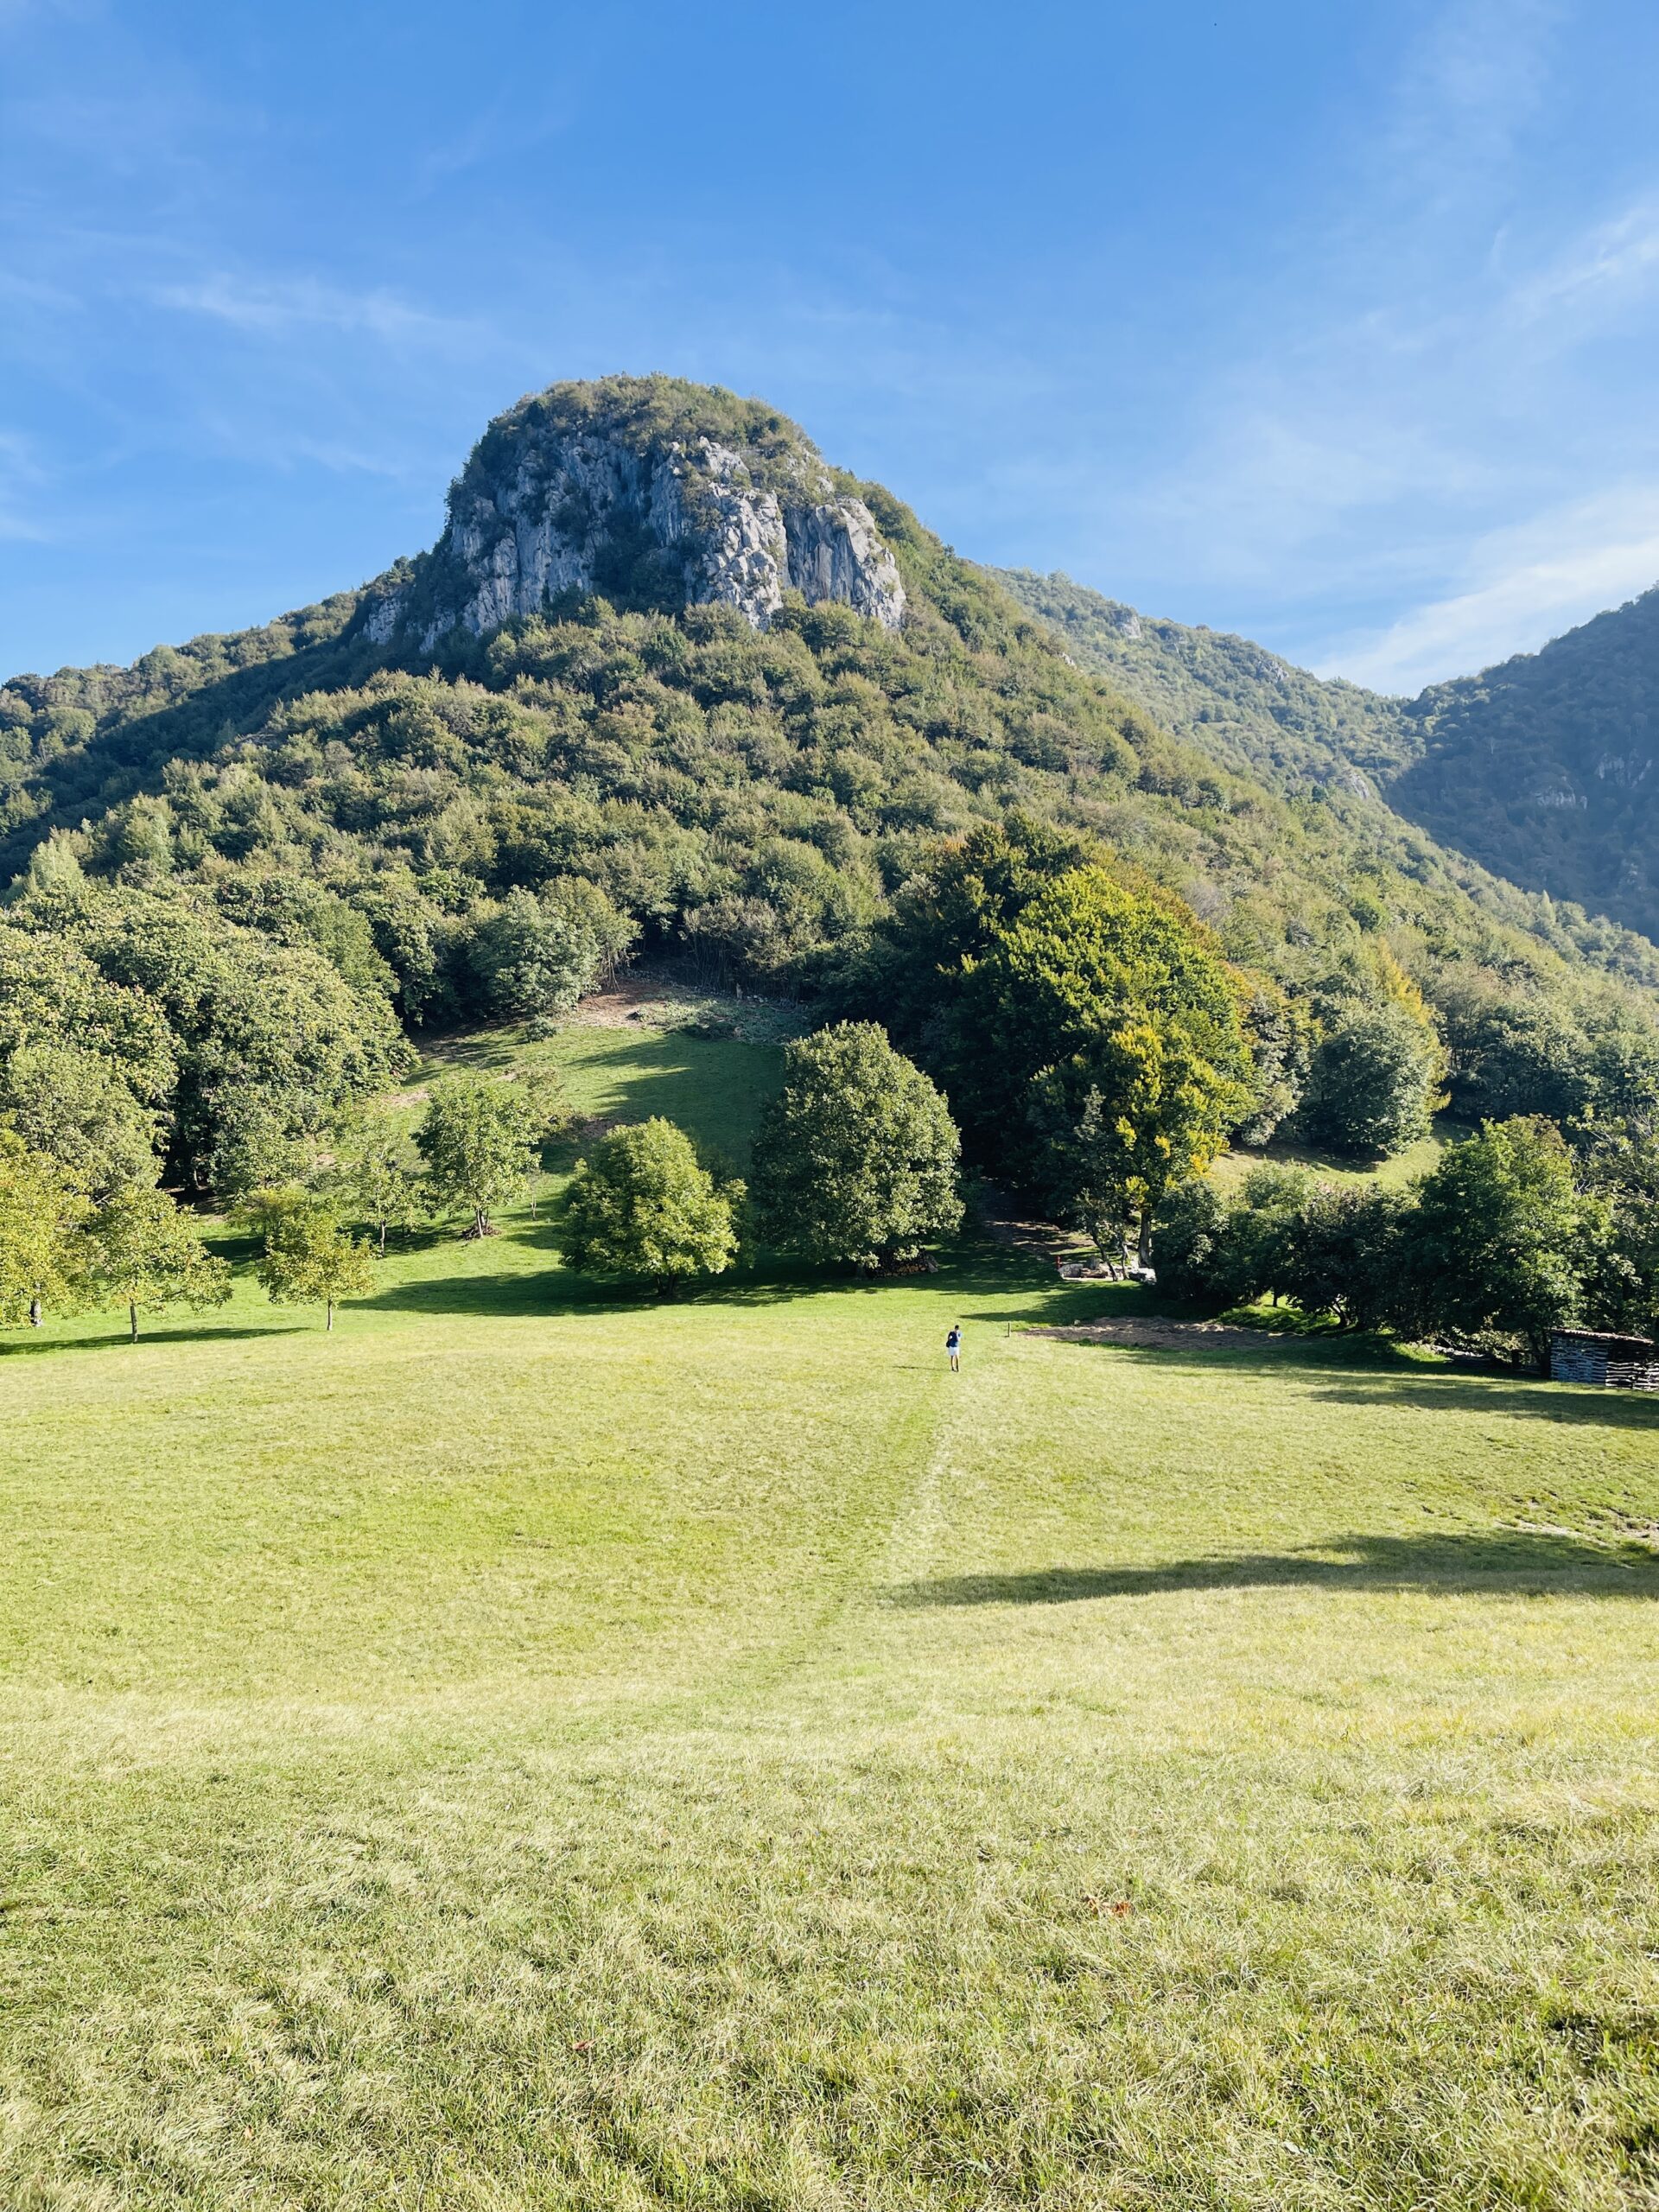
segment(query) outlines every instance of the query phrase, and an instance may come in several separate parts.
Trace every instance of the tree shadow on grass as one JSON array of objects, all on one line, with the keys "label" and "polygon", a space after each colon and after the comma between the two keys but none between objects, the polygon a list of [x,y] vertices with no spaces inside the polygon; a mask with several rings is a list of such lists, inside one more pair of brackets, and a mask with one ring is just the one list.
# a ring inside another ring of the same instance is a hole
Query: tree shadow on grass
[{"label": "tree shadow on grass", "polygon": [[[649,1284],[624,1284],[582,1275],[557,1263],[556,1224],[549,1219],[537,1224],[513,1224],[512,1243],[546,1262],[516,1269],[429,1276],[393,1284],[353,1306],[368,1311],[536,1317],[714,1306],[740,1309],[771,1306],[826,1294],[874,1298],[925,1288],[959,1299],[966,1318],[974,1299],[996,1295],[1030,1279],[1030,1262],[1007,1260],[1001,1253],[968,1247],[943,1254],[937,1272],[926,1274],[868,1274],[849,1269],[816,1268],[762,1254],[755,1262],[729,1274],[684,1285],[672,1296],[658,1296]],[[1064,1295],[1042,1311],[1051,1319],[1070,1319],[1074,1302]],[[997,1313],[984,1317],[1001,1321],[1009,1317]]]},{"label": "tree shadow on grass", "polygon": [[1402,1370],[1390,1376],[1354,1372],[1315,1390],[1312,1395],[1338,1403],[1434,1411],[1456,1410],[1532,1418],[1571,1426],[1590,1425],[1659,1435],[1659,1395],[1619,1389],[1549,1383],[1543,1380],[1511,1382],[1504,1376],[1435,1370],[1402,1363]]},{"label": "tree shadow on grass", "polygon": [[[1310,1370],[1375,1379],[1379,1396],[1387,1393],[1389,1376],[1417,1376],[1435,1373],[1389,1339],[1358,1334],[1306,1334],[1261,1331],[1257,1343],[1216,1340],[1198,1332],[1185,1343],[1144,1344],[1124,1338],[1049,1337],[1046,1331],[1132,1319],[1180,1322],[1214,1316],[1187,1316],[1159,1304],[1147,1294],[1128,1292],[1124,1302],[1103,1309],[1098,1302],[1086,1307],[1082,1296],[1059,1298],[1034,1311],[971,1317],[1029,1325],[1036,1338],[1065,1351],[1088,1354],[1109,1352],[1170,1368],[1286,1374]],[[1458,1373],[1446,1379],[1466,1382],[1468,1376]]]},{"label": "tree shadow on grass", "polygon": [[543,1269],[436,1277],[402,1283],[353,1303],[353,1309],[387,1313],[544,1318],[715,1307],[740,1310],[775,1306],[826,1294],[875,1297],[904,1285],[903,1279],[860,1277],[808,1272],[724,1278],[683,1286],[671,1294],[659,1294],[649,1283],[626,1284],[588,1277],[556,1267]]},{"label": "tree shadow on grass", "polygon": [[1566,1594],[1649,1600],[1659,1599],[1659,1554],[1640,1543],[1606,1544],[1547,1531],[1498,1530],[1491,1532],[1395,1536],[1353,1535],[1333,1538],[1324,1547],[1286,1553],[1221,1554],[1141,1567],[1063,1567],[1017,1573],[957,1576],[903,1586],[886,1593],[894,1603],[918,1607],[1061,1604],[1100,1599],[1142,1597],[1178,1591],[1305,1586],[1342,1591],[1419,1589],[1428,1592],[1510,1595]]},{"label": "tree shadow on grass", "polygon": [[143,1328],[135,1344],[126,1326],[92,1335],[63,1338],[35,1335],[0,1341],[0,1360],[50,1353],[58,1354],[125,1348],[140,1354],[147,1347],[188,1343],[207,1343],[276,1337],[303,1332],[305,1323],[292,1321],[251,1326],[200,1325],[170,1327],[163,1323]]},{"label": "tree shadow on grass", "polygon": [[[1260,1350],[1236,1344],[1211,1344],[1196,1334],[1189,1345],[1151,1345],[1110,1338],[1047,1339],[1085,1352],[1110,1351],[1161,1366],[1320,1377],[1308,1395],[1335,1403],[1375,1408],[1523,1417],[1571,1426],[1593,1426],[1659,1434],[1659,1395],[1552,1383],[1545,1377],[1512,1379],[1500,1370],[1471,1372],[1466,1367],[1430,1364],[1389,1339],[1362,1335],[1263,1335]],[[1048,1325],[1078,1325],[1048,1315]],[[1119,1318],[1096,1312],[1089,1320]]]},{"label": "tree shadow on grass", "polygon": [[510,1318],[556,1318],[576,1314],[603,1314],[660,1303],[644,1287],[637,1294],[550,1267],[543,1270],[440,1276],[401,1283],[352,1303],[353,1311]]}]

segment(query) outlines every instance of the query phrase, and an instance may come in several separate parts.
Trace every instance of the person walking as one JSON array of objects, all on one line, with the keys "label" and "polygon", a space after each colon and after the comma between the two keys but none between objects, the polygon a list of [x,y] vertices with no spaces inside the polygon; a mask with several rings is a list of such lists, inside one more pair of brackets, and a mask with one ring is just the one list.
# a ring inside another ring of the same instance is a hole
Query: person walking
[{"label": "person walking", "polygon": [[951,1372],[956,1373],[960,1372],[960,1361],[962,1333],[959,1325],[952,1325],[945,1338],[945,1347]]}]

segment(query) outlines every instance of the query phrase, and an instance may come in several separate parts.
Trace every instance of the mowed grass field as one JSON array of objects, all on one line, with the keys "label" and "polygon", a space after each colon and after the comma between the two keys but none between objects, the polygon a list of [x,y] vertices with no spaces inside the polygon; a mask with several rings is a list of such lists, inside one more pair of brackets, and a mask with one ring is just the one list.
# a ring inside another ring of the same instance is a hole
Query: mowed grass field
[{"label": "mowed grass field", "polygon": [[[1135,1300],[969,1244],[937,1275],[870,1287],[759,1275],[664,1306],[615,1298],[560,1271],[540,1223],[518,1214],[495,1241],[422,1244],[333,1333],[245,1287],[224,1314],[158,1325],[134,1348],[109,1318],[58,1325],[0,1351],[0,2205],[13,2212],[188,2207],[470,2212],[560,2207],[1619,2208],[1659,2206],[1659,1404],[1464,1374],[1320,1339],[1230,1353],[1115,1350],[1026,1332]],[[735,1157],[777,1063],[765,1049],[658,1033],[573,1029],[552,1046],[587,1113],[670,1113]],[[940,1349],[951,1319],[967,1331],[960,1378]]]}]

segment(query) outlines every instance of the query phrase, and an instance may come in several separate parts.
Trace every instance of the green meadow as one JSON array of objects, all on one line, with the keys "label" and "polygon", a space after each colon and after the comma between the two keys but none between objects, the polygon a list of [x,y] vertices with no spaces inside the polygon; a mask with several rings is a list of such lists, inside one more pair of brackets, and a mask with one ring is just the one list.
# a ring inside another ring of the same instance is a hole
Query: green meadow
[{"label": "green meadow", "polygon": [[[268,1305],[249,1279],[222,1313],[155,1323],[134,1347],[111,1316],[10,1336],[0,1353],[0,2203],[10,2212],[526,2212],[526,2208],[1217,2208],[1582,2209],[1659,2204],[1659,1403],[1448,1370],[1400,1352],[1316,1337],[1229,1351],[1127,1350],[1030,1333],[1148,1301],[969,1241],[933,1274],[874,1285],[759,1272],[669,1304],[618,1296],[558,1268],[543,1205],[487,1242],[415,1241],[339,1323]],[[585,1116],[667,1114],[738,1163],[777,1062],[771,1047],[630,1027],[570,1028],[549,1046]],[[959,1378],[941,1351],[952,1319],[967,1332]]]}]

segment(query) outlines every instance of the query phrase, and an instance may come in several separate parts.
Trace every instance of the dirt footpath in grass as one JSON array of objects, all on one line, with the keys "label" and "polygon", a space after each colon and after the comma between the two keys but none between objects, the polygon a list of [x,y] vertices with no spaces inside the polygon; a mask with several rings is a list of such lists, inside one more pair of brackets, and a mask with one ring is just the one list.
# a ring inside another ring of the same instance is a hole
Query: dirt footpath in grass
[{"label": "dirt footpath in grass", "polygon": [[1065,1326],[1033,1326],[1023,1333],[1075,1341],[1126,1344],[1133,1347],[1176,1350],[1196,1348],[1221,1350],[1278,1347],[1300,1341],[1298,1338],[1205,1320],[1183,1321],[1155,1315],[1106,1319],[1094,1324]]}]

